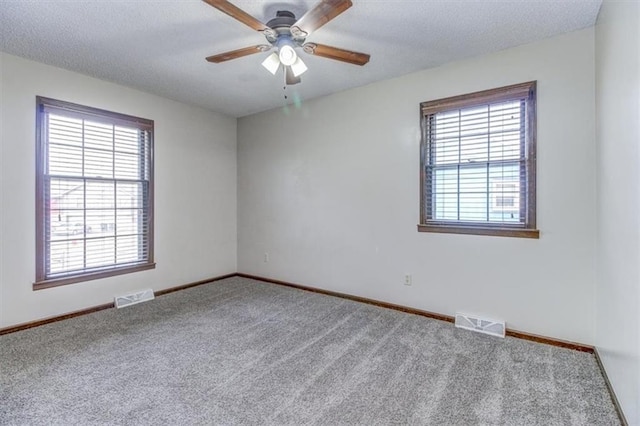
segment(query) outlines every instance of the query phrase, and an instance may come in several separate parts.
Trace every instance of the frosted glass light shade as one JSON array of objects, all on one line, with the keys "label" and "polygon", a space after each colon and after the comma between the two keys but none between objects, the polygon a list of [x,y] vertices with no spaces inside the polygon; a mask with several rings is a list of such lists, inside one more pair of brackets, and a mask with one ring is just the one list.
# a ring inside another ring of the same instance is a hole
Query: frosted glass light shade
[{"label": "frosted glass light shade", "polygon": [[296,61],[291,65],[291,69],[295,77],[297,77],[301,75],[305,72],[306,72],[308,68],[307,67],[300,57],[297,57]]},{"label": "frosted glass light shade", "polygon": [[287,44],[283,44],[279,49],[279,59],[281,63],[285,66],[290,66],[294,64],[298,58],[296,53],[293,47]]},{"label": "frosted glass light shade", "polygon": [[262,62],[262,66],[264,67],[270,72],[274,75],[275,75],[280,65],[280,60],[277,53],[276,54],[275,52],[270,55]]}]

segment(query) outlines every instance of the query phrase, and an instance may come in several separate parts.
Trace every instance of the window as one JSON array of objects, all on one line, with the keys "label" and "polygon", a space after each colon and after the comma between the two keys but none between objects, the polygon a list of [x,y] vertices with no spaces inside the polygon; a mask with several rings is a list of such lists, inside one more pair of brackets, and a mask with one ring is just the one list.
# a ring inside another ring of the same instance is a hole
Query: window
[{"label": "window", "polygon": [[536,228],[536,81],[511,86],[422,103],[421,184],[421,218],[418,230],[424,232],[440,232],[538,238],[540,233]]},{"label": "window", "polygon": [[36,279],[34,290],[153,268],[153,150],[153,121],[124,115],[37,96],[36,199]]}]

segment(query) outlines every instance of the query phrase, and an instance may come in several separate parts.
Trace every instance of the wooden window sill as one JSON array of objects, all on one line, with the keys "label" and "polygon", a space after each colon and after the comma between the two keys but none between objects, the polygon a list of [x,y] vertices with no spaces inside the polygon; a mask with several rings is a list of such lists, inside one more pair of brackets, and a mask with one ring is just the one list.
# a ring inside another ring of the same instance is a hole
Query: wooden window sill
[{"label": "wooden window sill", "polygon": [[539,239],[539,230],[533,229],[485,227],[479,226],[442,225],[432,225],[418,224],[417,227],[418,232],[446,233],[457,234],[479,235],[494,236],[507,237],[526,238]]},{"label": "wooden window sill", "polygon": [[155,263],[146,263],[132,266],[121,267],[86,273],[81,273],[74,275],[48,279],[38,281],[33,284],[33,290],[40,290],[60,286],[82,282],[114,276],[147,270],[154,269],[156,265]]}]

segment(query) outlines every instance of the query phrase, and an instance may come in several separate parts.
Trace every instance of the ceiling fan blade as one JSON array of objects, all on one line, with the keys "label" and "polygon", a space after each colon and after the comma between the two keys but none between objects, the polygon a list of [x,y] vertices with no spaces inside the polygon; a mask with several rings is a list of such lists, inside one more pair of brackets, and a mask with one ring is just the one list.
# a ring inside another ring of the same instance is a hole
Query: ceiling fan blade
[{"label": "ceiling fan blade", "polygon": [[257,45],[255,46],[247,47],[207,57],[206,60],[209,62],[218,63],[223,62],[257,53],[268,51],[272,47],[265,45]]},{"label": "ceiling fan blade", "polygon": [[231,3],[225,0],[203,0],[208,4],[257,31],[263,31],[269,29],[267,26],[255,18]]},{"label": "ceiling fan blade", "polygon": [[297,78],[294,74],[291,68],[292,67],[287,66],[286,68],[285,66],[285,77],[286,85],[292,85],[297,84],[301,82],[301,78],[298,76]]},{"label": "ceiling fan blade", "polygon": [[351,0],[321,0],[314,8],[310,10],[295,23],[292,27],[292,33],[296,33],[298,29],[305,33],[303,36],[305,37],[324,25],[352,6]]},{"label": "ceiling fan blade", "polygon": [[370,54],[361,53],[347,50],[325,45],[313,43],[306,43],[303,47],[305,52],[313,55],[336,60],[362,66],[369,62],[370,58]]}]

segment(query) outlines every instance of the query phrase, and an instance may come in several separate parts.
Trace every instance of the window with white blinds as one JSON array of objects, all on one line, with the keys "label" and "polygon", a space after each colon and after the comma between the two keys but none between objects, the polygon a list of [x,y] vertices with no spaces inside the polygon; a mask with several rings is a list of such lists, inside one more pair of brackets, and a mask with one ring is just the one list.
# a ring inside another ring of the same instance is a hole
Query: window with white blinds
[{"label": "window with white blinds", "polygon": [[540,233],[535,229],[536,131],[536,82],[531,82],[460,96],[422,103],[421,186],[421,220],[417,230],[428,232],[445,232],[526,237],[537,238]]},{"label": "window with white blinds", "polygon": [[35,288],[44,288],[153,268],[153,121],[100,110],[56,100],[37,97],[37,225],[37,260]]}]

